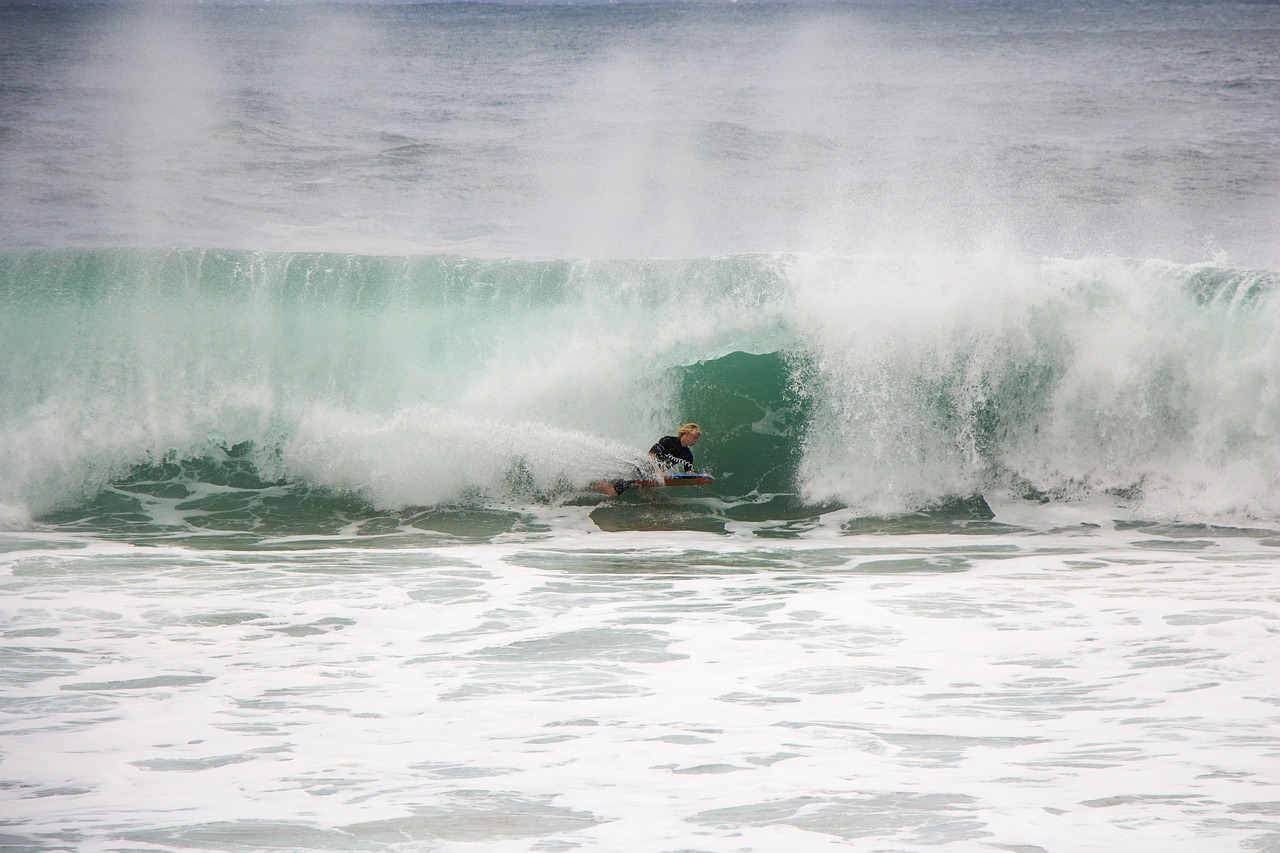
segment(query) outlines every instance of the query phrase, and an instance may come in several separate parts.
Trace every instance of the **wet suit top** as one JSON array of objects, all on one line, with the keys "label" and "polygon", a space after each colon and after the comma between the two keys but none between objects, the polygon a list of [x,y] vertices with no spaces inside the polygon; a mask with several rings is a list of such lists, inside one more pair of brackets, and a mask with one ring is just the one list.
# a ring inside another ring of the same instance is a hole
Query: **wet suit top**
[{"label": "wet suit top", "polygon": [[[680,439],[675,436],[664,436],[650,448],[649,453],[653,455],[661,466],[688,472],[693,470],[693,457],[690,449],[681,444]],[[647,476],[637,464],[634,474],[635,479],[616,479],[609,482],[615,491],[615,496],[627,490],[639,482],[646,481]]]},{"label": "wet suit top", "polygon": [[691,450],[683,445],[677,436],[664,436],[650,448],[649,453],[655,456],[663,466],[675,468],[688,472],[693,470],[693,456]]}]

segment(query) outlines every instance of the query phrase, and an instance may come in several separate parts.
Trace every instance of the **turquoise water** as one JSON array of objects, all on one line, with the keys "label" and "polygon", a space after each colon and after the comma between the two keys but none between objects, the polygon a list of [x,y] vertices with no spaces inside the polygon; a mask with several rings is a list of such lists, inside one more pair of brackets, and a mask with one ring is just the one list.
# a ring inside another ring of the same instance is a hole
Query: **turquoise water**
[{"label": "turquoise water", "polygon": [[[1279,357],[1276,275],[1263,271],[1118,259],[1024,261],[1000,257],[737,256],[686,260],[529,262],[438,256],[367,256],[203,250],[89,250],[8,250],[0,259],[8,306],[4,321],[4,501],[16,512],[59,522],[91,518],[145,530],[180,527],[334,533],[354,523],[374,530],[437,506],[469,516],[498,504],[509,520],[557,503],[589,500],[591,480],[626,472],[652,440],[678,422],[697,420],[708,432],[696,459],[719,479],[700,495],[717,500],[704,525],[734,518],[785,524],[839,507],[882,518],[947,506],[997,491],[1043,501],[1118,494],[1153,517],[1185,521],[1272,519],[1279,506],[1275,366]],[[664,318],[683,313],[697,321],[671,324]]]},{"label": "turquoise water", "polygon": [[[1276,850],[1280,551],[1280,23],[1274,3],[912,3],[48,4],[0,6],[0,848],[27,851],[437,851],[441,853],[955,851]],[[715,485],[600,496],[590,482],[629,473],[655,439],[691,419],[705,428],[695,456]]]}]

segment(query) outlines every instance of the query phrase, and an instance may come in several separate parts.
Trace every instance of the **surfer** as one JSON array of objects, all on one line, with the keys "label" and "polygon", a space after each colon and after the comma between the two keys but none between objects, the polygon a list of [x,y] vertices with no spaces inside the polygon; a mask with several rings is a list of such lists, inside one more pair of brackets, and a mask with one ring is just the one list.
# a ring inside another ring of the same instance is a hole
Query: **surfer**
[{"label": "surfer", "polygon": [[[697,443],[703,432],[697,423],[687,423],[677,429],[675,435],[662,436],[649,450],[649,455],[663,470],[670,471],[692,472],[694,463],[691,447]],[[644,474],[637,467],[635,479],[617,479],[609,481],[596,481],[591,484],[593,488],[609,497],[615,497],[632,486],[638,480],[644,480]]]},{"label": "surfer", "polygon": [[679,470],[682,464],[684,472],[691,472],[693,468],[693,458],[691,448],[700,439],[702,432],[697,423],[687,423],[678,429],[675,436],[664,436],[655,443],[649,451],[649,455],[665,468]]}]

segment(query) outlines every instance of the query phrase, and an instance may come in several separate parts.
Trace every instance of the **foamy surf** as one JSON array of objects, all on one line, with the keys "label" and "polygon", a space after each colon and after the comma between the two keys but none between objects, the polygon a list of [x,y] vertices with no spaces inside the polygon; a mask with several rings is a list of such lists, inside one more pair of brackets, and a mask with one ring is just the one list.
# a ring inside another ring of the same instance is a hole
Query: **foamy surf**
[{"label": "foamy surf", "polygon": [[483,545],[370,550],[356,538],[307,549],[254,553],[104,545],[73,537],[63,553],[31,533],[30,547],[2,557],[9,672],[3,740],[10,842],[34,850],[71,842],[79,849],[283,849],[464,850],[595,849],[842,849],[865,842],[905,850],[993,848],[1107,850],[1134,839],[1177,852],[1263,844],[1274,828],[1269,797],[1276,711],[1269,687],[1280,612],[1272,601],[1277,533],[1181,532],[1107,520],[1114,508],[1052,513],[1015,504],[995,515],[1014,526],[997,534],[820,536],[783,545],[697,533],[635,534],[570,533]]}]

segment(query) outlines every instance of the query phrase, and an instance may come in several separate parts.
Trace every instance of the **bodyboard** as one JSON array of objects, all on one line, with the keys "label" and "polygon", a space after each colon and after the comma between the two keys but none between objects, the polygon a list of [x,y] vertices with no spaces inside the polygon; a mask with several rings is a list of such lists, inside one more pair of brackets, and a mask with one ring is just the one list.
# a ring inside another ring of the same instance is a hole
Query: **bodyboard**
[{"label": "bodyboard", "polygon": [[665,477],[660,481],[656,479],[646,479],[633,481],[632,485],[643,487],[676,486],[694,486],[711,484],[715,482],[715,478],[709,474],[685,473],[683,474],[672,474]]}]

